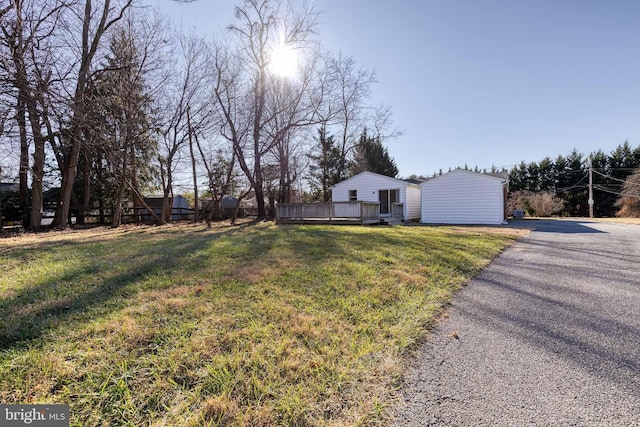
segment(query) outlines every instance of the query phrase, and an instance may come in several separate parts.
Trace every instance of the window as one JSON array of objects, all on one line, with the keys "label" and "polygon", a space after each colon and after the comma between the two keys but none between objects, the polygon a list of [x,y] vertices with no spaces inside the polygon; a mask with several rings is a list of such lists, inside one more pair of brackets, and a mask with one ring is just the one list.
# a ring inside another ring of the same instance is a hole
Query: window
[{"label": "window", "polygon": [[349,201],[357,201],[357,190],[349,190]]}]

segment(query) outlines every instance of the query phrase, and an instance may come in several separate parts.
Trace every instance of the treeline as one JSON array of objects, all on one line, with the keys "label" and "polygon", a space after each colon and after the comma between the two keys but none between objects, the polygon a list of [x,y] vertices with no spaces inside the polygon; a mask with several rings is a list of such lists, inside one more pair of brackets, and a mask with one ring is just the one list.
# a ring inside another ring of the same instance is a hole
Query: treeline
[{"label": "treeline", "polygon": [[[133,206],[146,209],[160,224],[170,217],[173,194],[188,193],[192,200],[206,200],[205,205],[195,203],[196,215],[203,209],[213,216],[225,195],[254,200],[258,217],[268,217],[276,202],[287,202],[298,196],[303,183],[312,188],[313,198],[324,199],[331,184],[347,178],[356,167],[363,167],[374,152],[387,157],[386,173],[398,174],[381,141],[394,135],[388,107],[373,107],[370,102],[375,73],[359,67],[353,58],[325,50],[319,36],[318,11],[282,0],[243,0],[225,32],[202,37],[177,30],[156,11],[137,0],[7,0],[0,7],[0,180],[18,183],[18,190],[9,197],[3,197],[5,212],[18,212],[25,227],[40,227],[44,210],[55,211],[54,227],[65,228],[74,216],[79,224],[96,212],[118,226],[124,209]],[[276,51],[295,55],[296,68],[284,74],[276,64]],[[145,204],[144,195],[161,193],[163,201],[160,213]]]},{"label": "treeline", "polygon": [[[634,199],[633,184],[624,185],[628,179],[640,165],[640,145],[634,148],[626,141],[607,154],[601,150],[585,155],[574,149],[567,155],[560,155],[553,159],[547,157],[537,162],[522,162],[509,171],[510,207],[529,210],[531,214],[550,213],[566,216],[588,216],[589,165],[592,169],[594,212],[595,217],[611,217],[616,215],[623,206],[621,200],[626,196],[631,203]],[[544,194],[545,198],[540,197]]]}]

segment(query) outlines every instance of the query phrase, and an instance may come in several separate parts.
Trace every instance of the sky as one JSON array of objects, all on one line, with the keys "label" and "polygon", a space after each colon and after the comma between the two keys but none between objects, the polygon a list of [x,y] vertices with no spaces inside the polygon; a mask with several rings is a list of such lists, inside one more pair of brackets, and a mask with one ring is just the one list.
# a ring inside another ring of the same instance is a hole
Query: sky
[{"label": "sky", "polygon": [[[584,154],[600,149],[607,153],[626,140],[634,147],[640,146],[640,1],[633,0],[314,0],[313,4],[320,13],[319,33],[326,48],[353,57],[362,68],[376,71],[377,82],[373,88],[373,103],[391,106],[394,124],[403,134],[385,142],[403,178],[413,174],[427,175],[465,165],[472,168],[511,167],[523,161],[530,162],[569,154],[574,147]],[[222,31],[233,20],[233,7],[241,3],[228,0],[199,0],[182,5],[169,0],[147,0],[184,27],[205,34]]]}]

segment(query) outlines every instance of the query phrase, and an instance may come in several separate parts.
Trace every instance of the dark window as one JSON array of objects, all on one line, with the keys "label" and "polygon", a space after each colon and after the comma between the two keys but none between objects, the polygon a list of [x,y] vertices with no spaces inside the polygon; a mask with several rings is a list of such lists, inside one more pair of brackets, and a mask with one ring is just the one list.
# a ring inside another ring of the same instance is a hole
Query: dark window
[{"label": "dark window", "polygon": [[357,201],[357,190],[349,190],[349,201]]}]

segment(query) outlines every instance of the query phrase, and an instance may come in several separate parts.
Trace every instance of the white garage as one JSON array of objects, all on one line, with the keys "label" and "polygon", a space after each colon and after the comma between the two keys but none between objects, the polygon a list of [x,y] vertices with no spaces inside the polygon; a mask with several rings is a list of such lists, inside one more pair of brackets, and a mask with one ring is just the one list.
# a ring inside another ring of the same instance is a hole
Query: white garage
[{"label": "white garage", "polygon": [[459,169],[447,173],[428,180],[420,185],[421,193],[421,222],[433,224],[502,224],[506,222],[507,177],[496,174],[485,174]]}]

